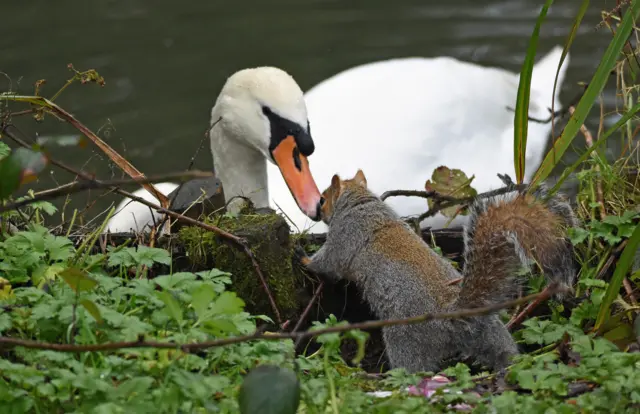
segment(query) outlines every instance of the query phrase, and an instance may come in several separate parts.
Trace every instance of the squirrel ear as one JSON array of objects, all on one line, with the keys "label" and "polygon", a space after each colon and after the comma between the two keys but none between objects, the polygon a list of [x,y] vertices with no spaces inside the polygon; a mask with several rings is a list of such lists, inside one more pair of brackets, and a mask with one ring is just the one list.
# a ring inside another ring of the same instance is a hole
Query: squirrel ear
[{"label": "squirrel ear", "polygon": [[367,186],[367,181],[365,176],[362,170],[360,169],[359,168],[354,178],[357,184],[361,185],[361,186],[366,188]]},{"label": "squirrel ear", "polygon": [[339,174],[334,174],[331,181],[331,187],[335,189],[339,189],[340,187],[340,177],[337,175]]}]

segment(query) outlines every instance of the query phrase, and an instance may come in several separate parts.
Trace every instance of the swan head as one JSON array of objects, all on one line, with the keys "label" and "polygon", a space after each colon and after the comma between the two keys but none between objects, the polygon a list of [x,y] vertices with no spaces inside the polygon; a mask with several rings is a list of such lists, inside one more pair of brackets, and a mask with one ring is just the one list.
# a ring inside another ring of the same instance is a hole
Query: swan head
[{"label": "swan head", "polygon": [[220,93],[212,110],[212,123],[221,120],[213,129],[222,128],[226,138],[235,139],[258,151],[270,162],[278,167],[287,185],[299,208],[312,220],[318,221],[322,197],[310,171],[307,157],[312,155],[315,148],[311,134],[302,90],[293,78],[283,70],[273,67],[258,67],[240,70],[228,78]]}]

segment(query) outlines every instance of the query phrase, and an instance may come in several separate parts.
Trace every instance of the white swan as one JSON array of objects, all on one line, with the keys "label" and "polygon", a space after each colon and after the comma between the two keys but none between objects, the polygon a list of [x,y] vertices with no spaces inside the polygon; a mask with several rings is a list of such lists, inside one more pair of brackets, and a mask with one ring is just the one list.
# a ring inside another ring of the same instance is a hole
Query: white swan
[{"label": "white swan", "polygon": [[[266,67],[241,70],[227,80],[211,112],[211,122],[222,120],[210,131],[211,146],[216,172],[222,183],[227,201],[237,195],[247,196],[258,206],[280,207],[300,231],[326,232],[326,225],[312,221],[320,198],[317,187],[324,188],[335,173],[351,177],[359,167],[366,171],[370,187],[378,193],[393,189],[422,189],[435,168],[442,165],[463,170],[468,176],[475,175],[474,188],[484,191],[501,186],[497,173],[513,173],[513,125],[515,105],[519,75],[502,69],[485,67],[446,57],[396,59],[363,65],[342,72],[316,85],[304,95],[295,81],[281,69]],[[556,47],[534,65],[529,117],[547,119],[552,101],[554,79],[562,48]],[[550,123],[529,122],[526,175],[528,179],[540,163],[551,127]],[[400,215],[418,215],[427,209],[426,200],[407,197],[387,199]],[[560,108],[558,96],[568,64],[568,57],[559,72],[555,109]],[[439,215],[423,221],[422,225],[441,227],[447,219]],[[466,220],[462,216],[453,223],[458,224]],[[310,175],[305,155],[309,157]]]}]

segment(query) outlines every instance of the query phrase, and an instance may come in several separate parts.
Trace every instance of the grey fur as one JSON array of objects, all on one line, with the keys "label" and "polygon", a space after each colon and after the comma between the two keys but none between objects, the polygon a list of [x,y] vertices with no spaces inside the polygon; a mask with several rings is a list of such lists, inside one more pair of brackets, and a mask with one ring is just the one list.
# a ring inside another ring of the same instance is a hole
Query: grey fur
[{"label": "grey fur", "polygon": [[[329,228],[326,242],[312,258],[308,266],[312,271],[353,281],[362,289],[365,298],[380,319],[405,318],[424,314],[456,310],[500,301],[513,291],[518,270],[523,266],[531,266],[532,260],[520,245],[514,234],[493,234],[493,240],[481,242],[490,244],[498,256],[493,259],[499,277],[506,279],[482,288],[488,291],[469,292],[473,284],[464,283],[462,289],[458,286],[442,286],[442,278],[451,280],[460,277],[459,272],[445,259],[434,252],[406,223],[402,222],[393,210],[372,193],[346,189],[335,202],[332,216],[324,218]],[[518,349],[509,332],[496,314],[492,315],[450,320],[433,320],[417,324],[389,326],[381,329],[392,368],[403,367],[410,372],[427,371],[435,372],[446,367],[447,362],[453,360],[472,360],[493,370],[499,370],[508,366],[512,357],[518,354]],[[390,224],[390,220],[404,227],[402,237],[419,239],[420,247],[429,253],[430,261],[418,269],[400,260],[389,258],[373,248],[380,231]],[[511,200],[518,194],[514,192],[501,197],[479,200],[471,207],[471,217],[465,233],[465,277],[475,277],[471,273],[476,266],[474,231],[478,217],[485,212],[489,205],[502,199]],[[556,254],[543,264],[547,276],[571,284],[574,278],[573,265],[568,248],[559,247]],[[576,220],[570,207],[557,196],[545,203],[549,209],[563,218],[568,225],[575,225]],[[542,188],[535,193],[536,198],[546,196],[546,189]]]},{"label": "grey fur", "polygon": [[[457,286],[431,286],[424,281],[430,279],[431,272],[438,271],[449,280],[461,276],[448,261],[431,250],[427,244],[406,224],[399,219],[389,206],[373,195],[363,196],[346,191],[337,199],[326,242],[312,258],[308,266],[313,271],[355,281],[379,318],[385,319],[402,318],[452,310],[451,304],[437,305],[444,300],[453,303],[459,290]],[[436,372],[443,368],[445,360],[470,358],[493,369],[500,369],[508,365],[510,357],[518,353],[516,345],[505,327],[496,315],[459,320],[434,320],[418,324],[391,326],[382,329],[391,367],[403,367],[410,372],[425,371]],[[415,269],[402,262],[389,259],[371,249],[371,245],[378,231],[388,224],[390,220],[400,222],[406,231],[406,237],[416,238],[432,257],[436,266],[423,266],[420,275]],[[441,292],[448,292],[448,298],[437,298]]]}]

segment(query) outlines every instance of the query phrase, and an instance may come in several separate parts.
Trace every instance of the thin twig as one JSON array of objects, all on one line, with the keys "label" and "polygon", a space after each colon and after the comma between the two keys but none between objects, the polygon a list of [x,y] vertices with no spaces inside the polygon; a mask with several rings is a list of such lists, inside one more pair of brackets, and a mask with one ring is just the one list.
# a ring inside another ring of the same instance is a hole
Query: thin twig
[{"label": "thin twig", "polygon": [[90,180],[74,181],[52,189],[44,190],[35,194],[33,198],[26,199],[16,202],[0,206],[0,213],[11,210],[14,210],[37,202],[51,200],[71,194],[93,189],[109,189],[116,186],[156,182],[160,182],[169,179],[175,179],[183,181],[195,178],[204,178],[211,177],[213,174],[209,172],[199,171],[193,171],[189,172],[184,172],[160,175],[153,177],[146,177],[142,179],[124,179],[103,181],[101,180]]},{"label": "thin twig", "polygon": [[532,310],[536,308],[539,304],[548,299],[555,293],[552,285],[548,285],[543,291],[539,293],[537,298],[530,303],[526,308],[510,321],[506,324],[507,329],[511,329],[519,324],[530,314]]},{"label": "thin twig", "polygon": [[626,276],[623,280],[623,285],[627,294],[628,294],[630,301],[631,302],[633,306],[638,306],[638,304],[637,300],[633,291],[633,288],[630,283]]},{"label": "thin twig", "polygon": [[[321,281],[315,291],[314,294],[294,327],[291,332],[297,332],[306,318],[313,304],[317,300],[321,293],[324,286],[324,281]],[[296,341],[294,345],[294,350],[298,347],[302,339],[300,336]]]},{"label": "thin twig", "polygon": [[[136,341],[80,345],[47,343],[43,342],[6,337],[0,337],[0,345],[10,348],[19,346],[31,349],[36,349],[75,353],[82,352],[98,352],[128,348],[143,348],[178,349],[187,352],[258,340],[278,340],[314,337],[324,334],[343,332],[354,330],[367,330],[396,325],[410,325],[433,320],[452,319],[480,316],[488,314],[523,303],[533,300],[544,293],[538,293],[521,298],[483,307],[452,312],[426,314],[410,318],[368,321],[364,322],[330,327],[322,329],[312,329],[301,332],[277,333],[258,333],[215,340],[182,344],[177,343],[150,341],[145,341],[142,336]],[[551,284],[548,289],[551,294],[561,291],[557,284]]]},{"label": "thin twig", "polygon": [[493,190],[474,196],[459,198],[441,194],[434,191],[400,190],[393,190],[383,193],[380,198],[384,201],[387,197],[403,196],[412,197],[431,198],[436,201],[434,206],[424,213],[419,216],[416,220],[419,224],[423,220],[434,215],[442,210],[459,204],[468,205],[478,199],[488,198],[508,193],[514,191],[522,191],[527,188],[527,184],[517,184],[519,185],[508,186]]}]

